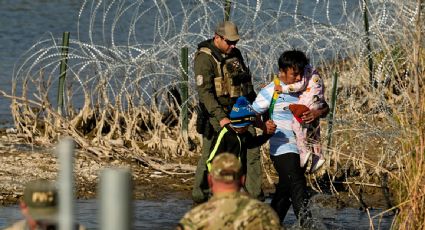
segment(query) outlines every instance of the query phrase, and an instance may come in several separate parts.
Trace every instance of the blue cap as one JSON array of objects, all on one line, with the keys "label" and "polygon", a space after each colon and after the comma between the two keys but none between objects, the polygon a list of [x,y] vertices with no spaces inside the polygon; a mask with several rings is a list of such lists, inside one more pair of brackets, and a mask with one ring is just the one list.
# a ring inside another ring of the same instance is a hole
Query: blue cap
[{"label": "blue cap", "polygon": [[233,127],[244,127],[253,123],[255,120],[256,115],[252,109],[246,97],[242,96],[237,99],[237,100],[232,109],[230,115],[230,120]]}]

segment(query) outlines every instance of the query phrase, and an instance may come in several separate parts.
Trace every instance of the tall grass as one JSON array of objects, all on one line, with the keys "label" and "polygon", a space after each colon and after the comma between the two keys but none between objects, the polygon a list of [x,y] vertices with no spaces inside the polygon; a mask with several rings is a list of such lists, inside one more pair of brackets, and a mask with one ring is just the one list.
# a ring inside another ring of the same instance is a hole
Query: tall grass
[{"label": "tall grass", "polygon": [[[425,104],[422,98],[421,104],[413,106],[419,109],[410,116],[399,116],[400,121],[403,125],[404,131],[403,140],[400,140],[402,150],[401,153],[405,157],[400,157],[404,167],[401,171],[400,176],[400,180],[394,182],[394,188],[397,192],[397,196],[399,212],[396,225],[400,229],[425,229],[425,135],[424,114],[425,108]],[[425,91],[421,91],[421,95],[424,95]]]},{"label": "tall grass", "polygon": [[[63,116],[57,114],[55,103],[60,55],[60,39],[52,36],[33,45],[20,61],[13,77],[14,85],[10,93],[2,92],[12,99],[11,107],[16,127],[30,142],[53,143],[62,135],[72,135],[81,147],[100,157],[131,158],[150,163],[154,158],[169,159],[199,155],[200,139],[193,128],[196,115],[193,109],[197,100],[193,72],[189,69],[189,83],[180,78],[180,47],[188,47],[191,61],[198,42],[212,37],[215,24],[224,17],[224,1],[118,1],[84,1],[78,15],[78,35],[71,34],[69,53],[65,112]],[[362,1],[317,1],[307,6],[301,1],[280,1],[245,0],[232,2],[230,18],[238,23],[242,39],[238,45],[253,73],[255,88],[268,81],[270,74],[277,72],[276,61],[283,50],[295,48],[306,51],[314,65],[319,67],[329,90],[333,72],[339,73],[338,98],[333,129],[328,158],[330,163],[326,171],[332,181],[344,182],[355,197],[359,196],[356,184],[381,186],[383,173],[389,176],[395,206],[399,211],[394,228],[409,229],[424,229],[424,130],[424,68],[425,58],[423,32],[423,1],[369,0],[367,9],[369,30],[368,37],[364,34]],[[187,145],[180,133],[180,111],[185,102],[189,107],[189,137],[195,145]],[[188,84],[190,99],[181,102],[178,89],[180,84]],[[376,85],[370,85],[370,68]],[[373,69],[368,65],[373,57]],[[367,39],[370,47],[364,45]]]}]

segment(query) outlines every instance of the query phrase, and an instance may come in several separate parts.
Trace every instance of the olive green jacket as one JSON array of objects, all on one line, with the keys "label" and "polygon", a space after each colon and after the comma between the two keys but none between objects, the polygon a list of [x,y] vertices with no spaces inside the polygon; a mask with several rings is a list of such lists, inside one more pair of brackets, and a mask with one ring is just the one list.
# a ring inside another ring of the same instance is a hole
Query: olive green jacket
[{"label": "olive green jacket", "polygon": [[[206,54],[208,53],[198,51],[195,55],[194,62],[194,71],[198,94],[200,103],[204,105],[209,115],[209,120],[217,133],[220,129],[219,121],[227,116],[236,100],[236,98],[231,98],[228,96],[217,97],[214,84],[214,78],[221,75],[218,72],[217,63],[212,55]],[[238,49],[234,48],[230,54],[226,55],[220,52],[218,48],[214,46],[213,40],[209,39],[198,44],[198,50],[202,47],[207,47],[211,49],[211,51],[219,55],[223,58],[238,57],[243,65],[244,69],[246,67],[243,61],[243,57]],[[245,95],[251,103],[256,97],[255,92],[251,91],[250,95]]]}]

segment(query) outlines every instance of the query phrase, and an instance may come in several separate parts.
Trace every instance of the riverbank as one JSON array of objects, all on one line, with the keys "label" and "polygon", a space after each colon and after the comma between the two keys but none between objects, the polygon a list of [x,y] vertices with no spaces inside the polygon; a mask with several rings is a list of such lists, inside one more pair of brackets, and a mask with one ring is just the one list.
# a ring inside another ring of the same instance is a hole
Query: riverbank
[{"label": "riverbank", "polygon": [[[163,194],[171,191],[175,191],[183,196],[188,197],[193,175],[189,169],[186,173],[182,172],[172,175],[156,170],[137,162],[128,162],[112,159],[100,159],[95,157],[80,149],[76,149],[75,152],[74,173],[76,193],[76,199],[88,199],[96,197],[98,183],[100,174],[104,168],[129,168],[132,172],[134,187],[134,199],[158,199]],[[17,134],[7,134],[4,129],[0,131],[0,160],[1,164],[0,173],[0,204],[5,205],[16,204],[23,193],[24,185],[29,181],[37,178],[41,178],[53,180],[57,178],[59,168],[54,146],[37,146],[25,143]]]},{"label": "riverbank", "polygon": [[[169,162],[168,164],[179,165],[179,163],[183,166],[174,173],[167,171],[162,171],[135,161],[125,161],[113,159],[99,159],[80,149],[76,149],[75,167],[75,186],[77,199],[91,199],[96,198],[99,176],[103,168],[129,168],[132,172],[134,187],[133,198],[139,200],[160,200],[169,193],[184,199],[190,199],[190,193],[193,180],[193,172],[198,157],[189,158],[184,160],[185,164],[176,162]],[[54,146],[37,146],[25,143],[18,135],[1,130],[0,141],[0,160],[1,164],[0,175],[0,204],[4,206],[16,204],[23,193],[23,189],[26,182],[38,178],[56,180],[59,166]],[[343,184],[335,185],[334,192],[330,191],[329,184],[323,179],[319,179],[322,195],[314,197],[314,202],[324,207],[331,207],[337,209],[348,207],[361,209],[372,208],[387,209],[387,202],[382,189],[378,186],[368,186],[368,188],[354,184],[349,187]],[[263,186],[266,196],[270,197],[275,188],[267,182],[266,174],[263,181]],[[311,189],[311,195],[320,194],[316,189]],[[166,162],[157,162],[161,164],[167,164]],[[188,165],[192,165],[191,169]]]}]

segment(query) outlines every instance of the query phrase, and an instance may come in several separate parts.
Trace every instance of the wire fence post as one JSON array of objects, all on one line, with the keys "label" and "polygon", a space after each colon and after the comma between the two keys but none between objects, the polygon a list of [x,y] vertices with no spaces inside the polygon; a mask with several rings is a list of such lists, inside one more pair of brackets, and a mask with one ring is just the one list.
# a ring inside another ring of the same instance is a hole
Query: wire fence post
[{"label": "wire fence post", "polygon": [[368,62],[369,74],[369,79],[370,85],[373,89],[374,86],[375,88],[377,87],[377,83],[374,78],[373,71],[373,63],[372,50],[371,45],[369,28],[368,11],[367,0],[363,0],[363,17],[364,21],[365,39],[366,47],[368,52],[367,53]]},{"label": "wire fence post", "polygon": [[[332,82],[332,88],[331,97],[330,110],[328,118],[328,122],[327,139],[327,145],[326,150],[328,153],[331,145],[332,137],[332,133],[334,118],[335,110],[336,110],[337,90],[338,73],[335,71],[333,75]],[[330,164],[330,160],[329,159],[328,164]]]},{"label": "wire fence post", "polygon": [[57,147],[57,154],[59,159],[59,163],[60,169],[58,178],[59,204],[59,230],[73,230],[74,220],[74,180],[73,176],[74,158],[74,143],[73,138],[67,137],[60,141]]},{"label": "wire fence post", "polygon": [[231,4],[231,0],[226,0],[224,8],[225,8],[224,21],[228,21],[230,20]]},{"label": "wire fence post", "polygon": [[131,174],[129,169],[119,168],[121,169],[104,169],[101,174],[100,183],[98,194],[100,194],[100,229],[105,230],[128,230],[132,229],[131,223],[132,215],[132,183]]},{"label": "wire fence post", "polygon": [[58,96],[57,101],[58,105],[57,110],[60,115],[62,115],[62,110],[64,106],[64,87],[66,74],[68,57],[69,43],[69,32],[64,32],[63,35],[62,48],[61,55],[60,72],[58,90]]},{"label": "wire fence post", "polygon": [[181,92],[182,99],[181,116],[181,122],[182,126],[181,128],[183,137],[185,142],[188,143],[188,47],[185,47],[181,48],[181,73],[182,77]]}]

